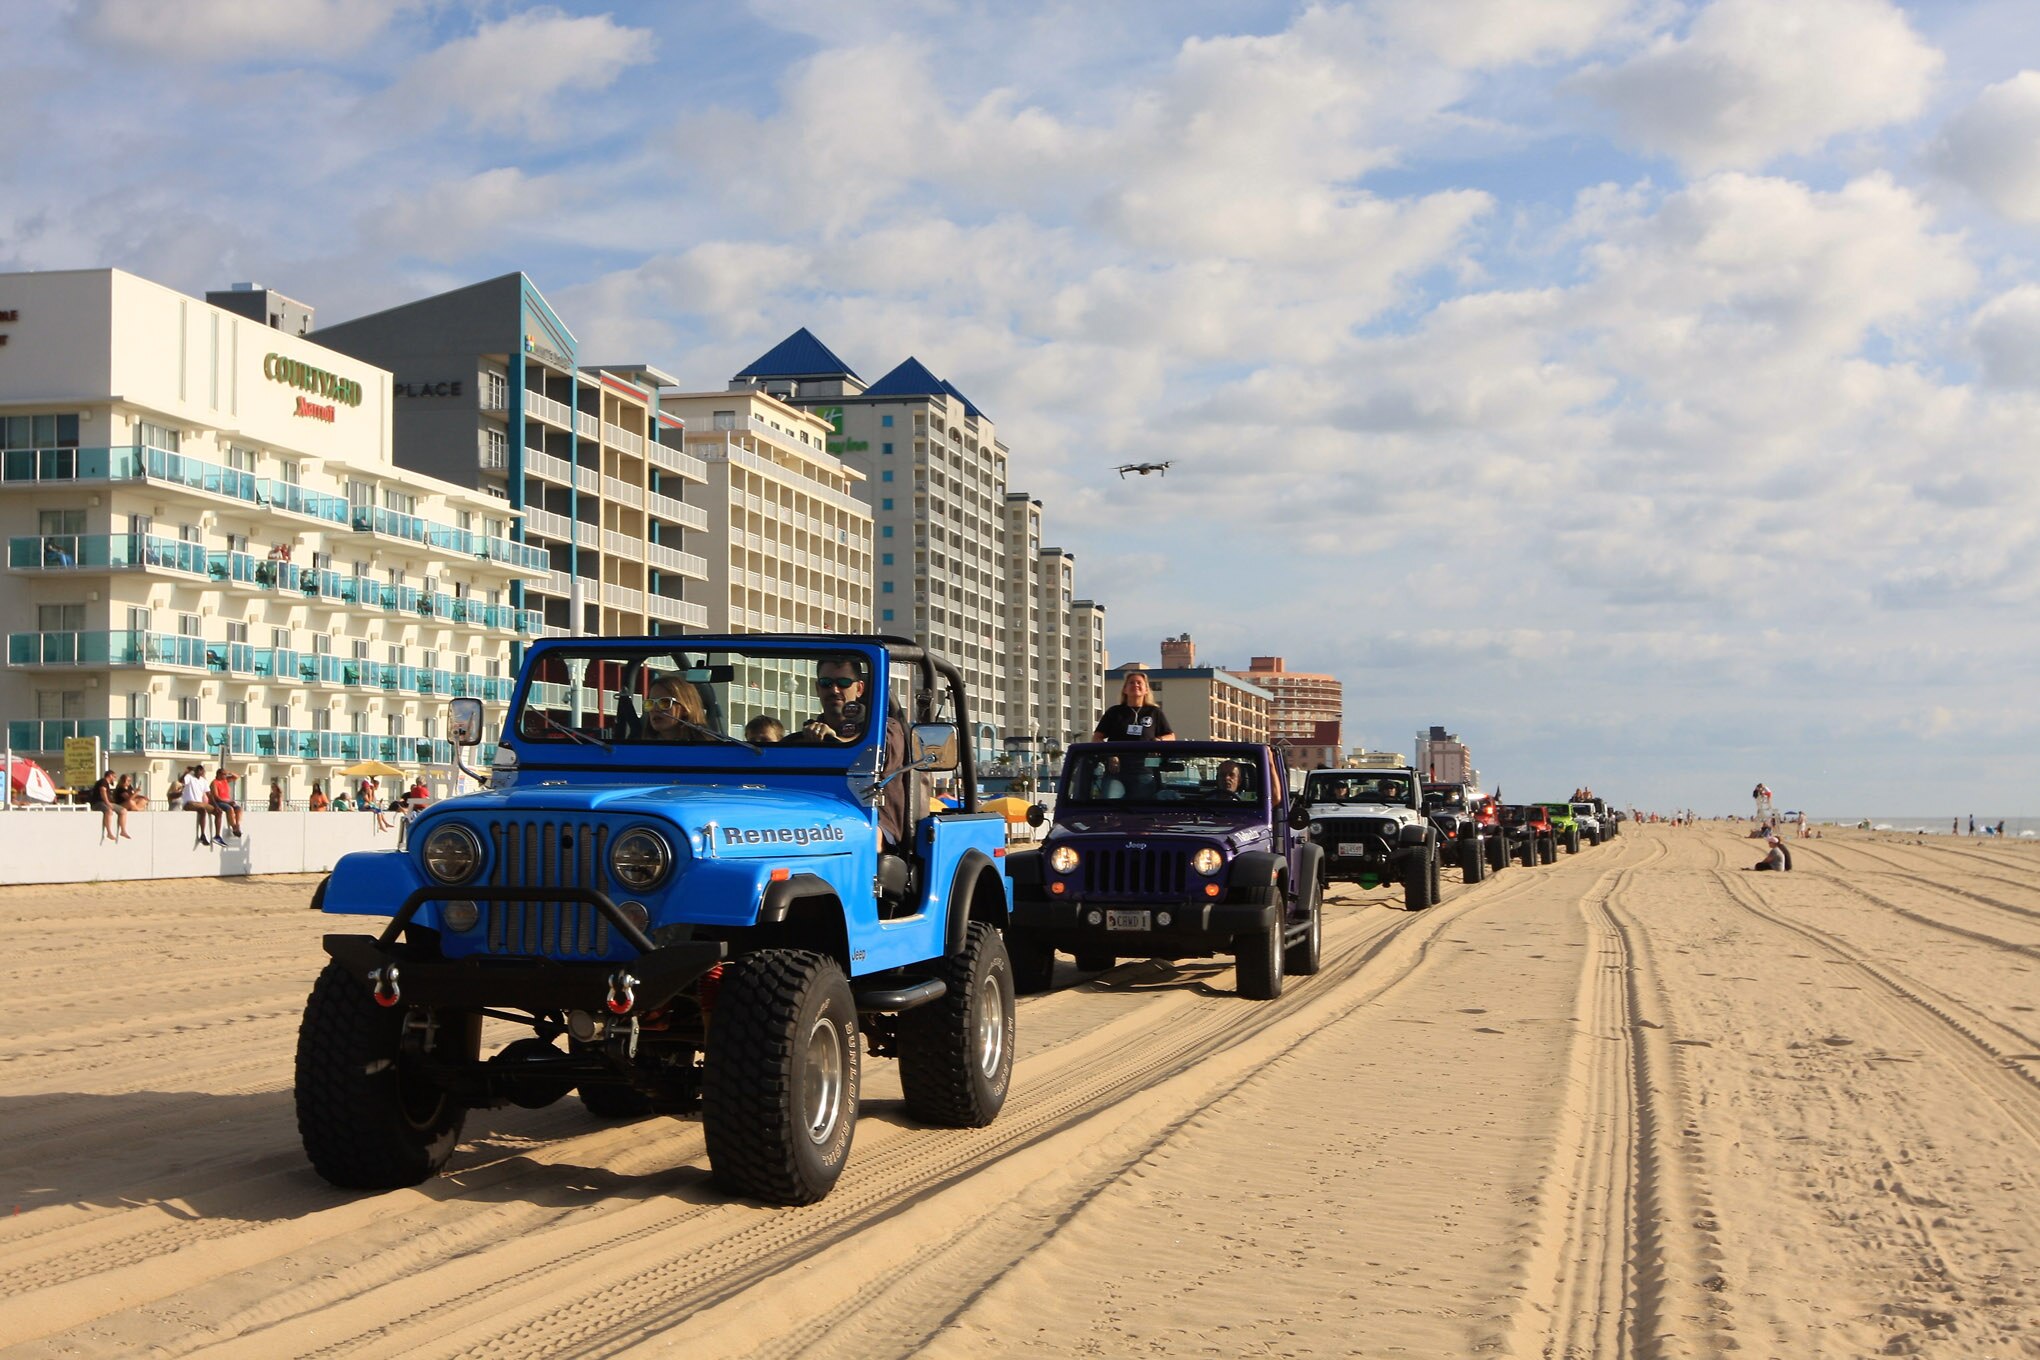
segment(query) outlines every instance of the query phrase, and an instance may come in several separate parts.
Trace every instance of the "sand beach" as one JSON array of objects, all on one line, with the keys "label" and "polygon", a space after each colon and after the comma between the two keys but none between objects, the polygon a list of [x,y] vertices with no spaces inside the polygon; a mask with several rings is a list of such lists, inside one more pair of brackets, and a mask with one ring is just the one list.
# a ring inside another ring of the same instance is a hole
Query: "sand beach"
[{"label": "sand beach", "polygon": [[0,1356],[1381,1356],[2040,1356],[2040,843],[1836,831],[1795,843],[1792,873],[1746,873],[1759,854],[1736,823],[1642,827],[1544,868],[1515,867],[1414,914],[1391,893],[1338,889],[1328,903],[1324,970],[1268,1004],[1237,1000],[1229,962],[1130,962],[1021,1001],[1014,1095],[993,1127],[964,1133],[916,1127],[901,1111],[892,1063],[869,1062],[851,1167],[830,1199],[801,1210],[730,1201],[709,1182],[699,1125],[683,1118],[598,1125],[571,1099],[546,1109],[476,1111],[448,1174],[415,1189],[364,1197],[330,1188],[304,1162],[289,1089],[296,1024],[332,921],[305,910],[315,880],[299,877],[1,889]]}]

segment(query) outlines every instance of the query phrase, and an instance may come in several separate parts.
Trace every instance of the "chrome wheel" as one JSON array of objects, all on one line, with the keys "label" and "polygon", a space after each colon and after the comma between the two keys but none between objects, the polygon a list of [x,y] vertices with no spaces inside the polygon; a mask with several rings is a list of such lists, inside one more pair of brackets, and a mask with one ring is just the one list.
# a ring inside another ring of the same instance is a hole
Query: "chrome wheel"
[{"label": "chrome wheel", "polygon": [[803,1063],[803,1115],[808,1137],[818,1145],[828,1143],[841,1116],[844,1085],[844,1064],[842,1041],[831,1018],[825,1015],[817,1017],[809,1030]]}]

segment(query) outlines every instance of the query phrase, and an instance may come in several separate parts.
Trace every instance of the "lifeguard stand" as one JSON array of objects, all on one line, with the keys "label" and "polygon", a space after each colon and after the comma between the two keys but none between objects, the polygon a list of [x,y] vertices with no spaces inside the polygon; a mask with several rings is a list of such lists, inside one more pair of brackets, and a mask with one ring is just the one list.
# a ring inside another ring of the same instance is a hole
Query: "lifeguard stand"
[{"label": "lifeguard stand", "polygon": [[1775,808],[1772,791],[1764,784],[1760,782],[1755,787],[1753,793],[1755,805],[1755,819],[1758,823],[1768,825],[1775,814]]}]

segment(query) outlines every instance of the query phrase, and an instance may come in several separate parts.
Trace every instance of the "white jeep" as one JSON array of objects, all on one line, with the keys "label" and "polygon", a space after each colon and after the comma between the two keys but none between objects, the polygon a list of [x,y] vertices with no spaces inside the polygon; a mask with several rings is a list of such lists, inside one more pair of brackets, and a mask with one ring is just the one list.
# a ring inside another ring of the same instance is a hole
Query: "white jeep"
[{"label": "white jeep", "polygon": [[1439,834],[1423,810],[1418,773],[1411,767],[1325,768],[1307,774],[1300,800],[1309,808],[1311,840],[1322,848],[1327,880],[1356,882],[1365,889],[1396,881],[1403,886],[1407,910],[1422,910],[1438,902],[1441,886]]}]

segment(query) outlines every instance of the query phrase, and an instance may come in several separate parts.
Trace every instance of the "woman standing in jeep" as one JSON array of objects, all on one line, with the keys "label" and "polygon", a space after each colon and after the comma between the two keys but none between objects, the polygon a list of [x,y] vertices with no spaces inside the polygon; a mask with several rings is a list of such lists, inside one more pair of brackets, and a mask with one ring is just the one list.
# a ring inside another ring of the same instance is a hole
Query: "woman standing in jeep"
[{"label": "woman standing in jeep", "polygon": [[1119,704],[1104,711],[1090,740],[1096,742],[1174,740],[1175,734],[1162,709],[1154,703],[1150,682],[1144,672],[1135,669],[1124,677]]}]

